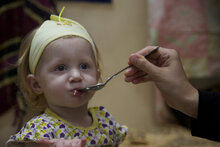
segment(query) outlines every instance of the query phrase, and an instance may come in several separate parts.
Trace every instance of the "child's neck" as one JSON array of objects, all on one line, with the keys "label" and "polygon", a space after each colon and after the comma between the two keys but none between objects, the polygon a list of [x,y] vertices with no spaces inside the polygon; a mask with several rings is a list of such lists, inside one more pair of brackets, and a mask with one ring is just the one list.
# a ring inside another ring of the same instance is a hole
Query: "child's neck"
[{"label": "child's neck", "polygon": [[70,123],[75,126],[87,127],[91,126],[93,121],[91,116],[90,116],[88,111],[87,106],[81,106],[83,107],[74,108],[58,107],[51,107],[49,108],[59,116]]}]

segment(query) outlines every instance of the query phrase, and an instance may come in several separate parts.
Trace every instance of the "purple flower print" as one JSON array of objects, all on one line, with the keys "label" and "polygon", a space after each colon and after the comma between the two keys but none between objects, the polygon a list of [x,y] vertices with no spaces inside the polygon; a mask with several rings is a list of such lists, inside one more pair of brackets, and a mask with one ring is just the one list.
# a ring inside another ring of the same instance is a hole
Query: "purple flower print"
[{"label": "purple flower print", "polygon": [[47,127],[50,128],[51,127],[50,124],[47,124]]},{"label": "purple flower print", "polygon": [[60,136],[60,138],[64,138],[65,134],[63,133],[61,133]]},{"label": "purple flower print", "polygon": [[96,141],[95,140],[91,140],[90,144],[91,143],[92,144],[96,144]]},{"label": "purple flower print", "polygon": [[65,128],[65,125],[63,123],[62,126],[61,124],[59,128]]},{"label": "purple flower print", "polygon": [[80,135],[81,134],[77,133],[73,136],[75,137]]},{"label": "purple flower print", "polygon": [[90,133],[88,133],[88,136],[92,136],[92,134]]},{"label": "purple flower print", "polygon": [[44,138],[45,137],[49,138],[49,135],[48,134],[44,134]]},{"label": "purple flower print", "polygon": [[31,128],[35,128],[35,124],[33,123],[31,127]]},{"label": "purple flower print", "polygon": [[110,119],[109,124],[112,125],[113,125],[113,123]]},{"label": "purple flower print", "polygon": [[32,135],[32,132],[29,132],[28,135]]},{"label": "purple flower print", "polygon": [[110,129],[109,131],[109,135],[112,135],[113,133]]},{"label": "purple flower print", "polygon": [[110,115],[107,111],[105,114],[105,117],[109,117]]},{"label": "purple flower print", "polygon": [[106,138],[105,137],[104,143],[107,144],[108,143],[108,139]]},{"label": "purple flower print", "polygon": [[30,134],[31,135],[33,134],[30,132],[23,138],[30,138]]},{"label": "purple flower print", "polygon": [[104,109],[103,105],[102,107],[101,105],[99,108],[100,111]]},{"label": "purple flower print", "polygon": [[107,124],[102,124],[103,129],[104,128],[107,127]]}]

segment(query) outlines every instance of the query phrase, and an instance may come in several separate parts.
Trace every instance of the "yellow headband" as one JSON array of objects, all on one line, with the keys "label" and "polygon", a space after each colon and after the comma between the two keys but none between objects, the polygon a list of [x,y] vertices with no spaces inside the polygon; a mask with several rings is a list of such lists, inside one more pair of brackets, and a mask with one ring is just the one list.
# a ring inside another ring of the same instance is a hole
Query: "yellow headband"
[{"label": "yellow headband", "polygon": [[84,27],[77,22],[70,19],[60,17],[53,15],[51,15],[50,20],[45,21],[40,27],[37,31],[32,41],[29,56],[29,66],[31,73],[35,73],[35,70],[41,56],[46,46],[53,41],[57,39],[62,37],[71,35],[80,37],[86,40],[91,44],[95,58],[95,59],[97,63],[97,58],[95,45],[91,37]]}]

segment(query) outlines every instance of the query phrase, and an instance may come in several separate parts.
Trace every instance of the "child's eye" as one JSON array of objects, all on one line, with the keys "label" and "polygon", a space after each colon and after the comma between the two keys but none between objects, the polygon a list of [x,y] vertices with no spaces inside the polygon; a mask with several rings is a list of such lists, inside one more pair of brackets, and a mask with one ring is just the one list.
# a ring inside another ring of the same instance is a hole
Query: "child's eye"
[{"label": "child's eye", "polygon": [[66,66],[64,65],[61,65],[57,66],[55,70],[58,71],[62,71],[66,70]]},{"label": "child's eye", "polygon": [[80,69],[83,69],[84,70],[88,68],[88,65],[86,64],[80,64]]}]

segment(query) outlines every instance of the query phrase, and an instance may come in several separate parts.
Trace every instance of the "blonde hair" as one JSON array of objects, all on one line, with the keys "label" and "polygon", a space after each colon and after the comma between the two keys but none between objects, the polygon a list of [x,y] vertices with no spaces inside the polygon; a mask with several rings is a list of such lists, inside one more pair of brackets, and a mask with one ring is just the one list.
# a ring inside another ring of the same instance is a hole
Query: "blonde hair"
[{"label": "blonde hair", "polygon": [[[32,40],[37,30],[38,29],[35,29],[26,36],[24,38],[21,44],[19,52],[19,57],[17,65],[18,75],[18,84],[21,91],[27,103],[30,108],[35,109],[39,111],[42,111],[48,106],[45,98],[43,94],[40,94],[40,95],[33,92],[31,88],[29,86],[27,81],[27,77],[30,73],[31,74],[29,67],[29,54]],[[96,45],[95,44],[95,49],[97,57],[96,65],[97,73],[97,80],[101,80],[102,67],[102,63],[99,51],[98,50]]]}]

